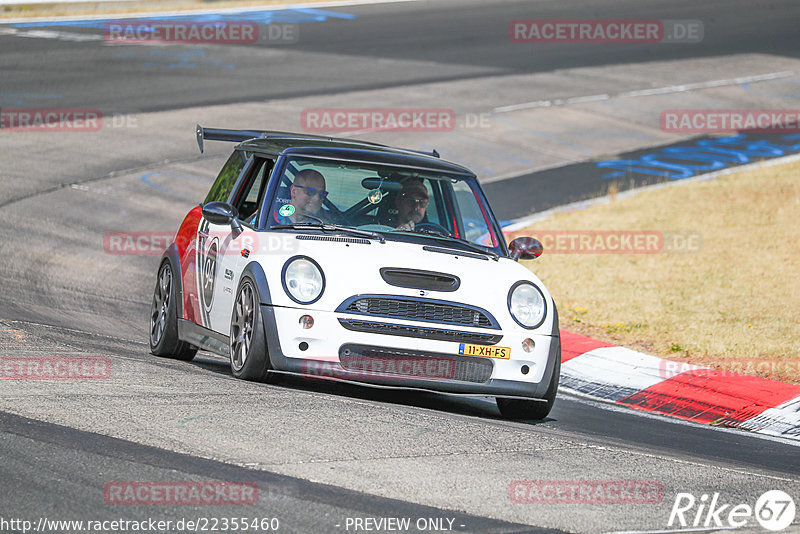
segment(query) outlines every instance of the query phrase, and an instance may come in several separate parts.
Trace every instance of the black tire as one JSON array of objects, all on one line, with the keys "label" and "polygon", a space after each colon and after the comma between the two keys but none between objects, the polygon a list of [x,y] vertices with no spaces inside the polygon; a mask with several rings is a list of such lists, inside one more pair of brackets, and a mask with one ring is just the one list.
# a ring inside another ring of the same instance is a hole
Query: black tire
[{"label": "black tire", "polygon": [[150,348],[153,355],[188,361],[193,359],[198,349],[190,344],[180,340],[178,336],[177,313],[177,293],[170,261],[164,261],[159,269],[151,307],[150,322]]},{"label": "black tire", "polygon": [[239,285],[231,316],[230,338],[229,342],[231,370],[234,377],[246,380],[263,382],[270,381],[275,377],[275,373],[268,373],[272,369],[269,359],[264,327],[260,309],[260,297],[256,284],[249,275],[244,275]]},{"label": "black tire", "polygon": [[544,396],[545,402],[533,400],[529,400],[498,398],[496,400],[498,408],[502,416],[510,419],[539,420],[545,419],[549,414],[555,402],[559,382],[561,362],[559,354],[556,362],[551,380],[547,390]]}]

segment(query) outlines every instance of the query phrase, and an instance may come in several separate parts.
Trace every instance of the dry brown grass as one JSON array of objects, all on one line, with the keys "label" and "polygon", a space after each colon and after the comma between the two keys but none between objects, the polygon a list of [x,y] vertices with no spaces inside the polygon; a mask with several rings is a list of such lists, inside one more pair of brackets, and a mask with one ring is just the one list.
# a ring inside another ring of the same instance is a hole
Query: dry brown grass
[{"label": "dry brown grass", "polygon": [[101,15],[112,14],[132,14],[139,13],[229,8],[238,7],[266,7],[278,4],[294,4],[311,3],[320,0],[219,0],[212,2],[201,0],[140,0],[142,1],[97,3],[89,1],[72,4],[62,3],[0,6],[0,20],[5,18],[67,16]]},{"label": "dry brown grass", "polygon": [[553,217],[516,234],[533,235],[546,230],[644,230],[699,232],[702,236],[701,250],[691,253],[624,254],[548,254],[547,246],[541,258],[525,263],[547,284],[559,307],[562,328],[671,359],[800,384],[800,212],[800,162],[746,171],[704,182],[680,184]]}]

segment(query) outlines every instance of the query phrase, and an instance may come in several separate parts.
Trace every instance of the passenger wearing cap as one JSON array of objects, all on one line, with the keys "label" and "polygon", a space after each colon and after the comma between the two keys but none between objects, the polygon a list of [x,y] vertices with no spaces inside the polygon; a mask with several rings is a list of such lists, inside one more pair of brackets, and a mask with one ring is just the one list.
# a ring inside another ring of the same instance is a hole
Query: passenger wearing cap
[{"label": "passenger wearing cap", "polygon": [[413,230],[416,224],[420,223],[425,216],[429,201],[429,197],[427,189],[421,181],[415,179],[411,179],[404,182],[400,194],[396,197],[395,204],[398,211],[397,225],[396,230]]}]

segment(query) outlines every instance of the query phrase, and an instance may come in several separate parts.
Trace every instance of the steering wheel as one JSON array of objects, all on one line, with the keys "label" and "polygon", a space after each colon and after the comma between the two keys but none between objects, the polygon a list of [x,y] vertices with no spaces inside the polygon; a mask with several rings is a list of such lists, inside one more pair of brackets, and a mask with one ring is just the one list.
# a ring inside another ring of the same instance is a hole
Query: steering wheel
[{"label": "steering wheel", "polygon": [[440,233],[445,236],[449,237],[453,235],[445,228],[441,225],[437,223],[429,222],[421,222],[415,224],[414,230],[420,229],[424,230],[428,230],[436,233]]}]

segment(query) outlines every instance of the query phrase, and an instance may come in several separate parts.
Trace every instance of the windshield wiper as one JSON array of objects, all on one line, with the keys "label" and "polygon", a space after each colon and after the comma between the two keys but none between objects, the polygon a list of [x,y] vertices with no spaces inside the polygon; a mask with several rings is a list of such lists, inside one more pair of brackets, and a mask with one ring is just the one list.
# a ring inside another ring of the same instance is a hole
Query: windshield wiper
[{"label": "windshield wiper", "polygon": [[459,239],[445,234],[440,231],[433,230],[425,228],[411,231],[417,233],[434,236],[448,241],[449,242],[457,243],[479,253],[490,256],[493,260],[498,261],[499,256],[496,252],[489,250],[465,240]]},{"label": "windshield wiper", "polygon": [[379,240],[380,243],[385,243],[385,238],[378,233],[354,228],[343,225],[326,223],[320,219],[313,216],[306,215],[306,216],[320,222],[308,222],[289,224],[283,224],[272,226],[271,229],[318,229],[324,231],[335,231],[344,232],[363,237]]}]

